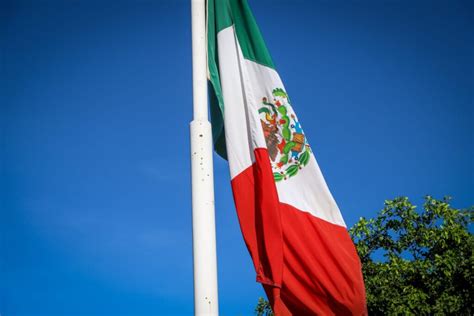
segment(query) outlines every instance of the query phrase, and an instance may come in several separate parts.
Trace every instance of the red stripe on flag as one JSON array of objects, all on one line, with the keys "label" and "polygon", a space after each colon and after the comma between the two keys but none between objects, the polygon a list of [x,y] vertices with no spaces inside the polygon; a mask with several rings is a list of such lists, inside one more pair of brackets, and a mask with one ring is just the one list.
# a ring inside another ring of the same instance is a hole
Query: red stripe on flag
[{"label": "red stripe on flag", "polygon": [[263,284],[268,297],[276,315],[366,315],[365,292],[360,263],[354,246],[345,227],[330,223],[279,201],[268,154],[266,149],[255,149],[256,162],[232,180],[233,192],[241,229],[248,249],[251,255],[257,275],[257,281]]}]

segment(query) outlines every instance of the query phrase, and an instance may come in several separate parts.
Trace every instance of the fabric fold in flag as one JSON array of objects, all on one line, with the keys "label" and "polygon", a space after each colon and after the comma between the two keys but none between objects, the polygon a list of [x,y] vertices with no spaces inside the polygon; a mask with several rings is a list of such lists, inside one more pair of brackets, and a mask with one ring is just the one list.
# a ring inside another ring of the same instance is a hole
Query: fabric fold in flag
[{"label": "fabric fold in flag", "polygon": [[257,279],[263,286],[276,315],[366,315],[365,292],[359,259],[338,207],[327,186],[308,141],[285,88],[276,70],[248,4],[245,0],[208,0],[208,56],[213,134],[216,152],[229,161],[232,190],[243,237],[252,259]]}]

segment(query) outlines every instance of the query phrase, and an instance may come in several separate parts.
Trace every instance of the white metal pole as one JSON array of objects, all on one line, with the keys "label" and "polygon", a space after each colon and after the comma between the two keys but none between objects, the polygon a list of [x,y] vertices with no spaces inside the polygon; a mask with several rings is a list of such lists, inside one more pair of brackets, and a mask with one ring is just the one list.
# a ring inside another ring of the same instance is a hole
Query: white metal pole
[{"label": "white metal pole", "polygon": [[208,120],[207,71],[206,32],[206,0],[191,0],[192,14],[192,43],[193,77],[193,120],[190,125],[191,141],[192,196],[193,240],[194,286],[194,307],[196,316],[207,315],[218,316],[218,309],[217,272],[216,243],[214,203],[213,156],[211,124]]}]

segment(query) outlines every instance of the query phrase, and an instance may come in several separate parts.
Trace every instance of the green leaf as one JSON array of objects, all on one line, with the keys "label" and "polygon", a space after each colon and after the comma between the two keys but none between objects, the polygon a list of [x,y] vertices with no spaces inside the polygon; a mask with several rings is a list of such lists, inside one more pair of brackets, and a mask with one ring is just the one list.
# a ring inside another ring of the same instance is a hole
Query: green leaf
[{"label": "green leaf", "polygon": [[297,174],[298,170],[299,170],[299,166],[297,165],[293,165],[289,166],[286,170],[286,174],[290,177],[292,177]]},{"label": "green leaf", "polygon": [[310,157],[310,155],[308,151],[304,151],[300,156],[299,158],[299,162],[304,166],[306,166],[309,161]]},{"label": "green leaf", "polygon": [[284,179],[284,175],[280,174],[282,173],[274,172],[273,175],[276,182],[278,182]]}]

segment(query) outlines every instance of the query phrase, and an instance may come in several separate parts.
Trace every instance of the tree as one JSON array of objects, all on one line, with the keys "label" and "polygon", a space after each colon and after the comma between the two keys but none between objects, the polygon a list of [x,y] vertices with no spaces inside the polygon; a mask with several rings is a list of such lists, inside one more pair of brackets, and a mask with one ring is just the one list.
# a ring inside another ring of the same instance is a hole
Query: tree
[{"label": "tree", "polygon": [[473,219],[473,209],[459,210],[451,207],[449,197],[439,201],[427,195],[421,212],[417,212],[416,207],[405,197],[385,201],[385,205],[376,218],[368,220],[362,218],[349,230],[356,247],[361,261],[366,289],[369,314],[443,314],[470,315],[472,311],[472,298],[473,282],[472,267],[474,263],[473,251],[474,239],[468,228]]},{"label": "tree", "polygon": [[257,305],[255,309],[255,314],[258,316],[273,316],[273,313],[270,305],[268,301],[261,297],[260,297],[258,301]]},{"label": "tree", "polygon": [[[468,230],[473,221],[473,207],[463,210],[451,208],[449,197],[439,200],[426,196],[422,211],[417,211],[415,206],[405,197],[385,201],[385,206],[374,219],[361,218],[349,231],[357,249],[361,261],[367,296],[368,314],[401,315],[443,315],[447,314],[464,315],[472,315],[473,301],[470,293],[474,293],[472,268],[474,264],[474,237]],[[257,316],[270,316],[268,302],[261,299],[255,311]]]}]

